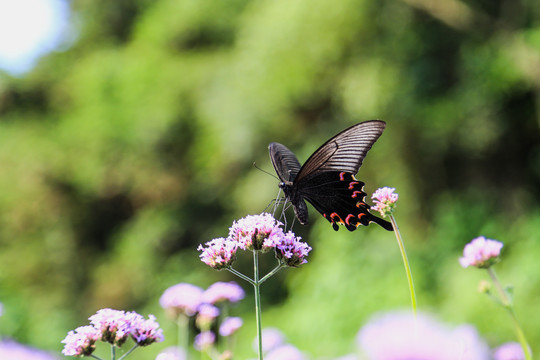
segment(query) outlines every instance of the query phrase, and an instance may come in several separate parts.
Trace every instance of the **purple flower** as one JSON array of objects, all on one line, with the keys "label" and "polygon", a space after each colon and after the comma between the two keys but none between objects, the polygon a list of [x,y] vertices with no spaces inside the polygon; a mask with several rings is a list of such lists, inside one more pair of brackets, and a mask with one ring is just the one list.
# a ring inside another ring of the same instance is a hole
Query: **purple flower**
[{"label": "purple flower", "polygon": [[47,352],[23,345],[11,340],[4,339],[0,341],[0,359],[11,360],[57,360],[58,358]]},{"label": "purple flower", "polygon": [[206,249],[202,244],[196,249],[202,252],[200,255],[201,261],[213,268],[219,270],[226,268],[232,265],[236,259],[236,254],[238,243],[229,239],[221,238],[217,238],[205,243]]},{"label": "purple flower", "polygon": [[495,350],[494,355],[494,360],[525,360],[525,357],[522,346],[516,342],[509,342],[500,346]]},{"label": "purple flower", "polygon": [[214,344],[215,340],[215,335],[213,332],[209,331],[204,331],[195,336],[194,342],[194,346],[196,350],[201,351],[205,351],[207,350]]},{"label": "purple flower", "polygon": [[416,359],[439,360],[489,360],[489,348],[479,337],[476,331],[472,326],[466,325],[454,329],[450,329],[428,316],[421,314],[415,319],[414,315],[410,313],[393,312],[374,317],[360,331],[357,337],[358,343],[369,359],[375,360],[403,360]]},{"label": "purple flower", "polygon": [[390,216],[396,206],[396,203],[398,199],[398,194],[394,193],[395,188],[384,187],[378,189],[373,193],[372,198],[376,205],[370,208],[376,211],[379,211],[382,217]]},{"label": "purple flower", "polygon": [[218,308],[213,305],[204,303],[199,306],[196,322],[197,326],[202,330],[209,330],[215,318],[219,317],[220,311]]},{"label": "purple flower", "polygon": [[312,249],[307,243],[300,241],[301,237],[296,237],[295,234],[290,231],[284,235],[280,241],[276,245],[276,257],[284,262],[288,266],[293,267],[297,267],[302,264],[307,263],[307,259],[306,261],[305,258]]},{"label": "purple flower", "polygon": [[258,215],[249,215],[233,223],[233,224],[229,230],[229,238],[237,242],[239,247],[244,250],[259,250],[265,252],[273,248],[276,244],[283,236],[283,231],[281,227],[282,223],[278,221],[271,215],[267,213],[265,213]]},{"label": "purple flower", "polygon": [[202,296],[202,301],[210,304],[214,304],[225,301],[237,302],[244,298],[245,294],[244,290],[236,282],[230,281],[232,282],[217,282],[213,284],[206,290]]},{"label": "purple flower", "polygon": [[93,326],[88,325],[86,326],[81,326],[74,330],[68,332],[66,338],[61,342],[65,344],[62,353],[67,356],[89,356],[94,352],[95,348],[95,344],[97,340],[101,339],[102,334],[101,331]]},{"label": "purple flower", "polygon": [[159,353],[155,360],[186,360],[186,353],[184,349],[178,350],[180,349],[176,346],[172,346],[167,348]]},{"label": "purple flower", "polygon": [[[267,353],[274,349],[283,345],[285,341],[285,337],[279,329],[271,327],[269,327],[262,330],[263,353]],[[256,352],[258,349],[258,343],[256,337],[253,342],[253,348]]]},{"label": "purple flower", "polygon": [[129,314],[132,316],[131,325],[131,331],[130,333],[135,342],[140,346],[146,346],[151,344],[155,342],[161,342],[164,338],[162,330],[156,320],[156,317],[150,314],[146,320],[144,317],[136,313],[133,312]]},{"label": "purple flower", "polygon": [[266,360],[305,360],[307,359],[304,354],[297,349],[297,348],[292,345],[283,345],[269,352],[265,357]]},{"label": "purple flower", "polygon": [[480,268],[488,268],[498,261],[501,249],[504,245],[500,242],[495,240],[487,239],[481,236],[474,239],[466,245],[463,252],[463,256],[459,260],[460,264],[465,268],[469,266],[474,266]]},{"label": "purple flower", "polygon": [[225,318],[221,325],[219,329],[219,334],[222,336],[229,336],[233,334],[243,325],[243,321],[241,318],[237,317],[227,317],[229,318]]},{"label": "purple flower", "polygon": [[160,305],[175,318],[182,314],[189,316],[195,315],[201,303],[201,298],[203,293],[202,289],[194,285],[186,283],[180,283],[167,288],[160,298]]},{"label": "purple flower", "polygon": [[123,311],[106,308],[100,310],[89,318],[90,321],[93,326],[101,332],[101,340],[115,345],[120,346],[125,342],[130,334],[131,328],[131,324],[128,317],[126,317],[126,313]]}]

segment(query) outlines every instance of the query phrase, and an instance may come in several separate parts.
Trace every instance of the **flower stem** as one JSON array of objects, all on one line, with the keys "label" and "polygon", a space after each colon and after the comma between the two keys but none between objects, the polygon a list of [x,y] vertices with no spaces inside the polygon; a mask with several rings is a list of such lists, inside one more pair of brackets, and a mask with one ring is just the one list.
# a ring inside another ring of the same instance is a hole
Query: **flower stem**
[{"label": "flower stem", "polygon": [[258,359],[261,360],[263,359],[262,346],[262,333],[261,310],[260,286],[259,277],[258,251],[254,250],[253,249],[254,271],[254,280],[253,282],[255,299],[256,315],[257,330],[258,348]]},{"label": "flower stem", "polygon": [[136,343],[134,346],[118,359],[118,360],[122,360],[128,356],[131,352],[135,350],[138,346]]},{"label": "flower stem", "polygon": [[111,347],[111,360],[116,360],[116,347],[117,346],[113,345]]},{"label": "flower stem", "polygon": [[180,314],[177,318],[176,322],[177,326],[177,346],[178,354],[182,354],[182,343],[185,348],[186,360],[190,359],[189,352],[189,319],[186,315]]},{"label": "flower stem", "polygon": [[524,353],[526,360],[532,360],[532,355],[527,341],[523,331],[517,319],[517,317],[514,311],[512,301],[508,297],[507,293],[503,288],[492,266],[487,269],[487,270],[501,298],[501,302],[504,307],[508,312],[512,320],[517,338],[520,343]]},{"label": "flower stem", "polygon": [[246,281],[255,286],[255,282],[252,279],[236,270],[230,266],[226,268],[226,269],[235,275]]},{"label": "flower stem", "polygon": [[272,271],[267,274],[261,279],[259,281],[259,285],[263,283],[272,276],[284,267],[283,263],[280,262]]},{"label": "flower stem", "polygon": [[408,259],[402,238],[394,216],[390,213],[390,218],[398,244],[402,257],[407,277],[410,292],[411,302],[412,307],[415,318],[417,314],[417,305],[414,285],[412,273],[409,264]]}]

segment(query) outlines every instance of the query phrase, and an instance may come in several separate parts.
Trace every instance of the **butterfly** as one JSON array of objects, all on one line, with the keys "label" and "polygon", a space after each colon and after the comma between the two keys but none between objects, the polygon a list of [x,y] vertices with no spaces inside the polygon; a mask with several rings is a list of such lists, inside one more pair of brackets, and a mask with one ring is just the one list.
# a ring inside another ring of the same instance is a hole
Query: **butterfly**
[{"label": "butterfly", "polygon": [[335,231],[339,230],[339,224],[344,225],[350,231],[356,230],[359,225],[367,225],[373,221],[389,231],[393,230],[391,223],[375,216],[369,212],[370,207],[365,201],[364,182],[357,180],[354,176],[358,171],[367,153],[385,129],[386,123],[379,120],[371,120],[356,124],[344,130],[330,139],[316,150],[302,166],[292,151],[282,144],[275,142],[269,143],[269,153],[274,168],[281,182],[279,186],[284,192],[286,200],[292,203],[296,217],[304,226],[308,221],[307,201],[331,223]]}]

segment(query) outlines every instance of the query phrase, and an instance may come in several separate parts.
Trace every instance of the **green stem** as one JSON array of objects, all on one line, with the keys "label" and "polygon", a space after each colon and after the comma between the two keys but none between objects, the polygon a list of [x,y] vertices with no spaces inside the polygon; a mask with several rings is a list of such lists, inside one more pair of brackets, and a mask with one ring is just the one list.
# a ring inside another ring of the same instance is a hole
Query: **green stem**
[{"label": "green stem", "polygon": [[101,358],[95,355],[91,354],[90,357],[91,357],[98,360],[103,360]]},{"label": "green stem", "polygon": [[178,354],[182,354],[183,351],[181,343],[185,345],[185,350],[186,360],[190,359],[189,358],[189,319],[187,315],[180,314],[176,320],[177,326],[177,344]]},{"label": "green stem", "polygon": [[520,343],[524,353],[526,360],[532,360],[532,355],[527,341],[523,331],[517,319],[517,317],[514,311],[512,303],[497,277],[493,267],[489,267],[487,270],[501,298],[501,302],[504,307],[508,312],[512,320],[517,338]]},{"label": "green stem", "polygon": [[395,233],[398,244],[402,257],[407,277],[410,293],[412,307],[415,318],[417,313],[417,306],[413,278],[405,248],[395,219],[393,215],[390,215],[390,219]]},{"label": "green stem", "polygon": [[231,267],[227,267],[226,269],[237,276],[255,286],[255,282],[250,278],[243,274]]},{"label": "green stem", "polygon": [[283,263],[280,262],[275,268],[261,279],[260,278],[259,285],[263,283],[280,270],[284,267]]},{"label": "green stem", "polygon": [[122,360],[126,357],[139,346],[136,344],[122,356],[117,360]]},{"label": "green stem", "polygon": [[257,329],[258,349],[258,359],[261,360],[263,359],[262,346],[262,333],[261,310],[260,286],[259,277],[258,251],[254,250],[253,249],[254,271],[254,280],[253,282],[255,298],[256,316]]},{"label": "green stem", "polygon": [[116,349],[115,345],[112,345],[111,348],[111,360],[116,360]]}]

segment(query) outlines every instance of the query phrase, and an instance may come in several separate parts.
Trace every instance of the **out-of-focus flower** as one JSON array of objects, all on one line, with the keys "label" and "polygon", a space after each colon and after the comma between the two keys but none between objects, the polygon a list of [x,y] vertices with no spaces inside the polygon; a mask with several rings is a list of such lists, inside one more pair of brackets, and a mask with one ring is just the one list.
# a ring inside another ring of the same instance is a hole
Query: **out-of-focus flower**
[{"label": "out-of-focus flower", "polygon": [[307,360],[306,356],[302,352],[292,345],[283,345],[269,352],[265,357],[266,360]]},{"label": "out-of-focus flower", "polygon": [[200,305],[203,292],[203,289],[194,285],[186,283],[180,283],[170,287],[164,291],[159,301],[161,306],[170,314],[175,318],[182,314],[184,315],[191,316],[195,315]]},{"label": "out-of-focus flower", "polygon": [[389,216],[397,206],[398,194],[394,192],[395,188],[384,187],[377,189],[374,194],[373,192],[372,199],[375,203],[375,206],[371,207],[372,210],[378,211],[381,215],[383,217]]},{"label": "out-of-focus flower", "polygon": [[237,221],[235,221],[229,230],[229,238],[237,242],[239,247],[244,250],[259,250],[264,252],[273,248],[283,236],[283,231],[281,227],[282,223],[278,221],[271,215],[267,213],[264,213],[259,215],[249,215]]},{"label": "out-of-focus flower", "polygon": [[213,284],[206,290],[202,296],[202,301],[206,303],[213,304],[219,303],[224,301],[237,302],[243,299],[245,295],[244,290],[236,282],[232,281],[230,282],[217,282]]},{"label": "out-of-focus flower", "polygon": [[198,327],[202,330],[209,330],[215,318],[219,317],[220,311],[218,308],[213,305],[204,303],[199,306],[198,313],[196,319],[196,323]]},{"label": "out-of-focus flower", "polygon": [[136,313],[130,313],[133,317],[131,324],[131,329],[130,333],[135,342],[140,346],[146,346],[151,344],[155,342],[161,342],[164,338],[162,329],[159,328],[159,324],[156,320],[156,317],[150,314],[146,320],[144,317]]},{"label": "out-of-focus flower", "polygon": [[214,269],[219,270],[226,268],[232,265],[236,259],[236,254],[238,243],[228,238],[217,238],[205,243],[205,247],[202,245],[198,246],[197,250],[202,252],[200,255],[201,261]]},{"label": "out-of-focus flower", "polygon": [[[271,327],[262,329],[262,339],[263,353],[267,353],[276,348],[279,347],[285,343],[285,337],[279,329]],[[258,345],[257,338],[255,338],[252,345],[254,350],[258,352]]]},{"label": "out-of-focus flower", "polygon": [[499,258],[500,252],[503,246],[503,243],[480,236],[474,239],[466,245],[463,252],[463,256],[459,260],[460,264],[465,268],[469,266],[472,266],[480,268],[488,268],[497,262]]},{"label": "out-of-focus flower", "polygon": [[426,315],[419,314],[416,320],[413,314],[396,312],[374,317],[360,331],[357,337],[359,346],[370,360],[404,360],[417,359],[440,360],[489,360],[489,349],[486,343],[480,339],[476,331],[472,326],[464,325],[454,329],[450,329]]},{"label": "out-of-focus flower", "polygon": [[91,316],[89,319],[92,325],[101,332],[101,340],[120,347],[127,339],[130,334],[131,328],[131,324],[129,318],[124,311],[106,308],[104,309],[98,310],[96,314]]},{"label": "out-of-focus flower", "polygon": [[205,351],[208,349],[214,344],[215,340],[215,334],[211,331],[204,331],[195,336],[194,342],[194,346],[196,350],[201,351]]},{"label": "out-of-focus flower", "polygon": [[525,357],[522,346],[516,342],[509,342],[502,345],[497,348],[494,353],[494,360],[525,360]]},{"label": "out-of-focus flower", "polygon": [[26,346],[11,340],[4,339],[0,341],[0,359],[11,360],[58,360],[58,358],[47,352]]},{"label": "out-of-focus flower", "polygon": [[287,266],[293,267],[297,267],[302,264],[307,263],[307,261],[305,258],[312,249],[307,243],[300,241],[301,237],[296,237],[295,234],[290,231],[284,235],[280,242],[276,244],[276,257],[281,260],[284,261]]},{"label": "out-of-focus flower", "polygon": [[243,320],[241,318],[237,317],[229,317],[225,319],[224,320],[221,325],[219,330],[219,334],[222,336],[229,336],[236,332],[243,324]]},{"label": "out-of-focus flower", "polygon": [[155,360],[186,360],[186,353],[184,349],[180,349],[176,346],[172,346],[165,349],[159,353]]}]

